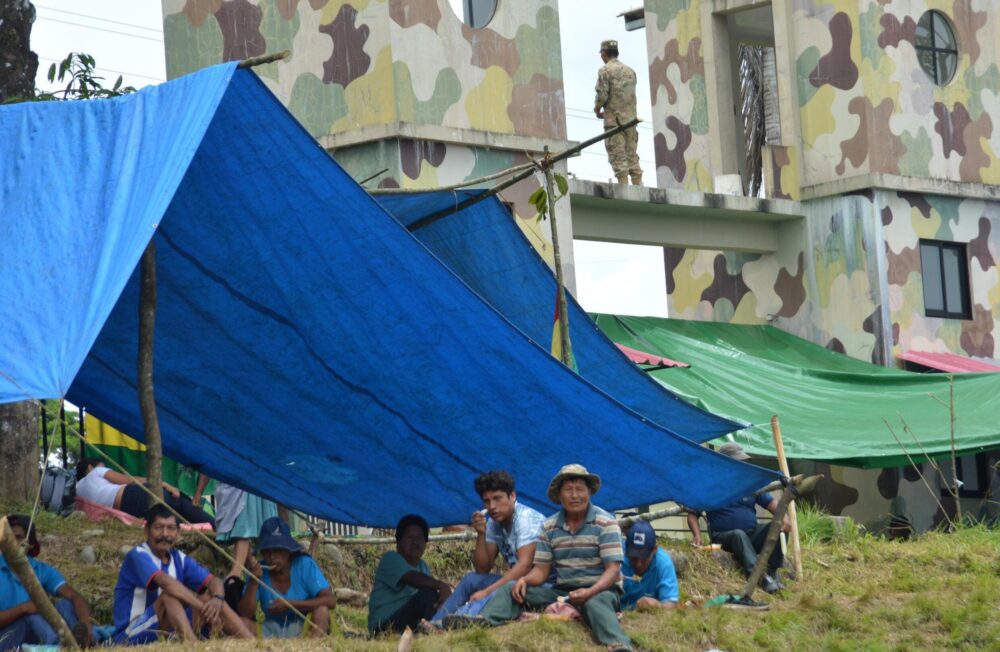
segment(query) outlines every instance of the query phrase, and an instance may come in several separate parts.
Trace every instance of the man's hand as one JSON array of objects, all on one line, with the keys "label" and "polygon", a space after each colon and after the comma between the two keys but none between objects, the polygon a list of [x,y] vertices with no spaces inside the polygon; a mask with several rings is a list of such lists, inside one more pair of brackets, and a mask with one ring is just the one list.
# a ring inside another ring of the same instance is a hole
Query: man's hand
[{"label": "man's hand", "polygon": [[472,594],[469,598],[469,602],[475,602],[479,600],[483,599],[492,595],[492,591],[484,589],[476,592]]},{"label": "man's hand", "polygon": [[245,565],[247,570],[254,576],[259,579],[263,577],[263,569],[261,564],[255,558],[251,556]]},{"label": "man's hand", "polygon": [[649,596],[644,596],[637,601],[636,606],[636,610],[649,610],[661,608],[661,603],[654,598]]},{"label": "man's hand", "polygon": [[180,491],[175,487],[166,483],[162,483],[164,490],[171,494],[175,499],[180,499]]},{"label": "man's hand", "polygon": [[201,613],[204,620],[214,625],[220,621],[224,601],[213,596],[210,596],[208,600],[202,603]]},{"label": "man's hand", "polygon": [[597,118],[602,119],[604,118],[604,112],[603,108],[599,109],[595,109],[595,114]]},{"label": "man's hand", "polygon": [[478,535],[485,535],[486,529],[486,518],[484,514],[479,511],[473,513],[471,520],[471,525]]},{"label": "man's hand", "polygon": [[439,609],[451,595],[453,591],[453,587],[451,585],[444,582],[440,582],[438,589],[439,596],[437,601],[434,606]]},{"label": "man's hand", "polygon": [[511,592],[513,600],[519,604],[524,602],[527,586],[525,579],[522,577],[517,580],[514,585]]},{"label": "man's hand", "polygon": [[783,519],[781,531],[785,533],[789,533],[791,529],[791,525],[790,521],[787,517]]},{"label": "man's hand", "polygon": [[289,609],[288,601],[281,600],[274,600],[268,609],[268,614],[277,616],[285,612]]},{"label": "man's hand", "polygon": [[21,615],[25,616],[39,613],[37,607],[31,600],[25,602],[20,604],[19,607],[21,611]]},{"label": "man's hand", "polygon": [[700,534],[695,534],[697,535],[693,535],[692,544],[695,546],[701,546],[702,544],[702,538]]},{"label": "man's hand", "polygon": [[577,589],[568,593],[568,599],[575,607],[580,608],[592,597],[591,591],[588,589]]}]

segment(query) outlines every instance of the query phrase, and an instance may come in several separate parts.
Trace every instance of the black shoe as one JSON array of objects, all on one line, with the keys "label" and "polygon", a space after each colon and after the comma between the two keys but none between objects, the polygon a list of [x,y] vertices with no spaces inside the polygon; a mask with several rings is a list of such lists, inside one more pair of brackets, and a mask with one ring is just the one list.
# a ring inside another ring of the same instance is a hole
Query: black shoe
[{"label": "black shoe", "polygon": [[89,626],[86,622],[78,621],[71,629],[71,633],[78,646],[82,649],[89,647]]},{"label": "black shoe", "polygon": [[783,587],[775,578],[766,574],[761,579],[760,584],[765,593],[774,594],[780,591]]},{"label": "black shoe", "polygon": [[725,608],[741,610],[746,610],[765,611],[769,609],[769,605],[762,603],[756,602],[745,596],[739,596],[729,595],[728,599],[720,605]]},{"label": "black shoe", "polygon": [[231,576],[224,581],[224,598],[226,602],[234,612],[239,613],[238,606],[243,594],[245,586],[245,582],[241,577]]}]

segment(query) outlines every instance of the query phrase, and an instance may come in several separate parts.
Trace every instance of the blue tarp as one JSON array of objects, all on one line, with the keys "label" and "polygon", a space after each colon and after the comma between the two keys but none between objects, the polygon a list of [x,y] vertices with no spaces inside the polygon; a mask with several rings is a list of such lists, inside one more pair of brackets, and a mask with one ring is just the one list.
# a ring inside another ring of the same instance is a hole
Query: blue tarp
[{"label": "blue tarp", "polygon": [[406,512],[421,513],[433,523],[464,522],[477,504],[471,481],[481,471],[503,467],[515,472],[523,500],[550,512],[544,488],[561,464],[580,461],[605,478],[595,502],[610,509],[674,499],[693,504],[718,505],[773,480],[774,473],[716,455],[645,420],[560,364],[467,287],[393,219],[329,157],[252,73],[228,64],[117,100],[0,106],[0,307],[0,401],[63,396],[125,433],[142,434],[136,389],[138,289],[137,261],[155,229],[158,287],[154,378],[165,454],[216,477],[325,518],[388,527]]},{"label": "blue tarp", "polygon": [[[545,349],[551,346],[556,285],[554,275],[515,223],[508,209],[494,196],[413,231],[418,240],[520,330]],[[571,295],[567,293],[570,339],[580,375],[633,410],[675,433],[697,442],[704,442],[747,426],[709,413],[679,398],[654,380],[632,362],[608,339]],[[406,227],[424,217],[453,207],[485,191],[467,190],[454,192],[379,195],[376,199]]]}]

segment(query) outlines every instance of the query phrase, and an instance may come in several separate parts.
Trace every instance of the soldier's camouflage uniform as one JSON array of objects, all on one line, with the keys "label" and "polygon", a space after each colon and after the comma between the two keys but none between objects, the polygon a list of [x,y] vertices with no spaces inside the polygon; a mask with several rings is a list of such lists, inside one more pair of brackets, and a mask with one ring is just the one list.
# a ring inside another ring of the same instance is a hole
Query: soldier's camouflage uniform
[{"label": "soldier's camouflage uniform", "polygon": [[[611,129],[636,117],[636,74],[632,69],[613,57],[599,70],[596,88],[595,112],[603,108],[605,130]],[[619,183],[627,183],[629,174],[634,185],[640,185],[642,173],[637,152],[637,129],[633,127],[624,132],[605,139],[609,162]]]}]

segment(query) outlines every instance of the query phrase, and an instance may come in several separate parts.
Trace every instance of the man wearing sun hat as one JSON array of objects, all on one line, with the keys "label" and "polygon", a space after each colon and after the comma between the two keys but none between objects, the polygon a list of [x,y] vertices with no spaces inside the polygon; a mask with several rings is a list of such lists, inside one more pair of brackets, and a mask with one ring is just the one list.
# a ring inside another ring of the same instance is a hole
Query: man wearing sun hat
[{"label": "man wearing sun hat", "polygon": [[668,553],[657,545],[655,531],[648,521],[638,521],[628,529],[624,543],[625,559],[622,564],[622,573],[624,580],[624,591],[621,602],[624,610],[643,608],[676,608],[679,598],[679,590],[673,561]]},{"label": "man wearing sun hat", "polygon": [[[758,524],[756,505],[774,513],[778,502],[770,493],[763,493],[757,496],[745,496],[730,504],[705,513],[712,542],[720,544],[723,550],[731,553],[746,575],[750,575],[757,561],[757,556],[764,545],[769,527],[769,523]],[[783,554],[780,546],[775,546],[768,562],[768,572],[761,578],[761,585],[766,593],[775,593],[783,588],[777,579],[777,570],[783,565]],[[719,447],[717,452],[737,460],[746,460],[751,458],[738,443],[728,442]],[[687,518],[695,545],[702,545],[702,540],[698,516],[700,512],[689,512]],[[787,516],[783,524],[783,531],[787,532],[791,528]]]},{"label": "man wearing sun hat", "polygon": [[[578,464],[570,464],[562,467],[550,483],[548,490],[549,499],[561,505],[561,510],[544,521],[535,552],[533,570],[513,584],[503,587],[481,612],[484,622],[494,625],[519,618],[524,609],[540,610],[557,601],[567,601],[576,607],[598,641],[612,650],[631,650],[631,640],[622,630],[615,613],[620,609],[622,589],[620,568],[622,560],[621,532],[614,515],[592,504],[590,499],[601,487],[600,477]],[[552,587],[541,586],[549,578],[550,567],[554,567],[556,579]]]}]

